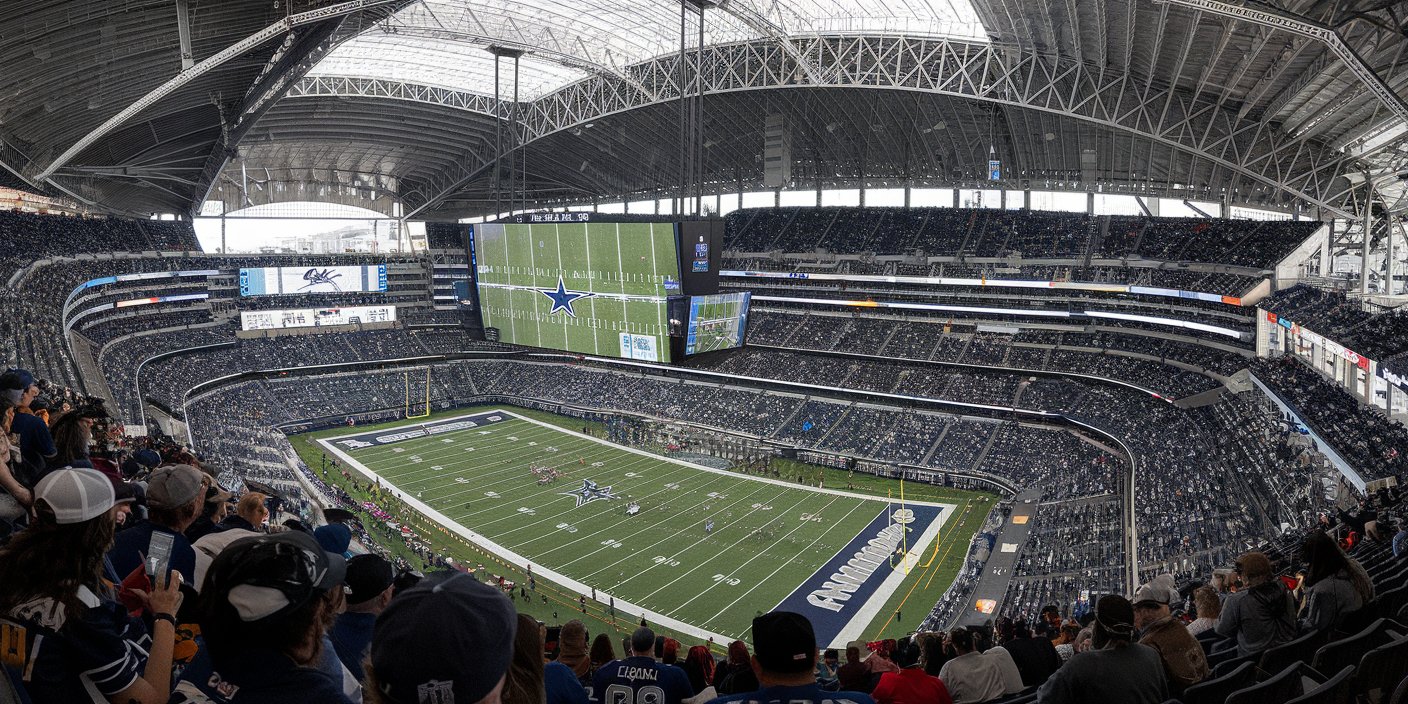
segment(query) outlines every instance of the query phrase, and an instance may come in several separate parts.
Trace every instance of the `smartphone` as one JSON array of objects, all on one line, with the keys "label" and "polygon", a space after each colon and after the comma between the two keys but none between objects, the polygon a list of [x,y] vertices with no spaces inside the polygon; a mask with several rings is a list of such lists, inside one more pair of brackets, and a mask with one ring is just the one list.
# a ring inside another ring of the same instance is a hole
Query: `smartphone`
[{"label": "smartphone", "polygon": [[154,585],[163,584],[167,576],[174,542],[174,535],[159,531],[153,531],[146,553],[146,573],[152,580]]}]

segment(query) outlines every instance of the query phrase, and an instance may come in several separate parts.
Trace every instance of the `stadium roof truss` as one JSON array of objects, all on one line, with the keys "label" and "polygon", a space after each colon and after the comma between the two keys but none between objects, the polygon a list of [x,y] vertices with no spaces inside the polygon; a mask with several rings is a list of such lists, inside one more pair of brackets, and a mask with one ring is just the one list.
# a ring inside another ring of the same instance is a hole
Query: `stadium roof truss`
[{"label": "stadium roof truss", "polygon": [[[421,217],[449,217],[492,213],[508,167],[528,204],[670,196],[679,180],[679,93],[704,93],[704,192],[762,189],[763,114],[785,114],[797,188],[909,185],[982,185],[988,153],[1002,159],[1007,188],[1041,188],[1047,180],[1072,189],[1179,197],[1350,214],[1366,180],[1392,210],[1408,208],[1396,174],[1408,165],[1403,2],[1293,0],[1245,4],[1214,0],[744,0],[704,0],[703,48],[699,48],[696,1],[646,0],[396,0],[332,3],[303,1],[271,22],[244,21],[247,30],[162,77],[159,72],[140,96],[96,101],[121,108],[60,135],[0,113],[0,163],[22,181],[105,205],[132,203],[139,209],[191,210],[208,194],[234,207],[318,194]],[[259,66],[223,90],[239,90],[240,100],[221,99],[217,124],[187,129],[190,148],[205,147],[199,170],[183,153],[178,169],[147,152],[120,149],[123,132],[178,130],[181,110],[153,110],[180,100],[211,103],[212,80],[251,58]],[[0,14],[0,31],[18,21]]]}]

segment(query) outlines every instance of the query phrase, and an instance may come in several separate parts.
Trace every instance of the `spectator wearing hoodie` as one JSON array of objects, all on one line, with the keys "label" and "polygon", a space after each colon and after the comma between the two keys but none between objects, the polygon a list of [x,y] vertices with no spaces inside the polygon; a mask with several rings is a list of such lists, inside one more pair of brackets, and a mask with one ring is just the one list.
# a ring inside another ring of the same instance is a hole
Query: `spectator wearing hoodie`
[{"label": "spectator wearing hoodie", "polygon": [[1264,553],[1250,552],[1242,555],[1236,560],[1234,570],[1240,576],[1246,588],[1227,597],[1215,628],[1219,635],[1236,638],[1238,655],[1243,657],[1255,654],[1294,639],[1297,633],[1295,600],[1282,582],[1273,576],[1271,563]]}]

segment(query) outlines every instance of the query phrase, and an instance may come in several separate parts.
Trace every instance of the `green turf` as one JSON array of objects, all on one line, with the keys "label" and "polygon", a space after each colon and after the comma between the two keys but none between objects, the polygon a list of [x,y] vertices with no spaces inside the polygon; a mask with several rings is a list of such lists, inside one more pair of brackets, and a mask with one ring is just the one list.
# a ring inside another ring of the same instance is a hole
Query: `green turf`
[{"label": "green turf", "polygon": [[[356,451],[352,455],[481,534],[590,585],[712,631],[742,636],[753,614],[772,607],[852,537],[875,514],[866,507],[880,504],[701,472],[520,421],[490,426],[490,436],[468,431],[446,444],[441,436]],[[867,637],[895,636],[909,630],[943,592],[961,564],[969,540],[992,504],[990,496],[910,483],[906,488],[908,498],[955,503],[959,506],[924,559],[938,555],[925,569],[916,569],[866,630]],[[591,470],[597,481],[639,498],[643,514],[628,519],[621,513],[623,502],[593,502],[576,509],[573,499],[556,494],[569,488],[565,480],[544,489],[531,481],[526,465],[534,459],[565,456],[568,473],[581,470],[576,458],[608,465]],[[576,593],[539,579],[539,593],[518,608],[552,624],[571,617],[583,618],[590,628],[626,632],[633,622],[623,614],[613,621],[600,604],[589,604],[588,614],[576,613]],[[524,578],[496,557],[435,526],[419,515],[410,521],[435,547],[469,563],[482,562],[494,573]],[[897,492],[897,482],[807,465],[786,464],[782,474],[824,480],[829,488],[853,483],[856,495]],[[312,467],[320,464],[314,438],[348,434],[340,428],[300,437],[295,444]],[[599,432],[597,425],[516,408],[514,412],[578,431]],[[717,520],[714,535],[703,535],[701,498],[711,490],[731,495],[710,503]],[[469,485],[454,482],[449,458],[465,446],[476,449],[457,458],[475,470]],[[822,525],[800,521],[800,513],[823,513],[832,520]],[[749,537],[756,527],[771,531],[771,537]],[[753,510],[753,502],[773,506],[773,512]],[[356,496],[365,496],[365,489],[348,485]],[[897,608],[907,612],[897,621],[892,618]],[[498,500],[483,496],[484,491],[496,491]],[[577,533],[556,527],[567,522]],[[518,507],[533,509],[533,515],[518,512]],[[470,412],[464,409],[436,417]]]},{"label": "green turf", "polygon": [[[680,293],[665,289],[665,279],[679,282],[678,263],[673,224],[656,223],[578,223],[574,224],[482,225],[475,228],[478,287],[484,326],[498,329],[501,342],[598,355],[621,356],[621,333],[654,336],[659,361],[669,361],[667,296]],[[552,314],[552,300],[541,291],[557,289],[559,274],[566,291],[595,294],[572,302],[574,317],[560,310]]]}]

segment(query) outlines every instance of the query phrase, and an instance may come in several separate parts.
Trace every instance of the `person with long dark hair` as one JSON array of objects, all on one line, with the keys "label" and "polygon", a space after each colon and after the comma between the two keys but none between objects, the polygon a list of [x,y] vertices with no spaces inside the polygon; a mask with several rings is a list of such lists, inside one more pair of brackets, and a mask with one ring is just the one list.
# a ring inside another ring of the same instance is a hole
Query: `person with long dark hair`
[{"label": "person with long dark hair", "polygon": [[543,704],[546,700],[544,680],[544,646],[539,624],[534,618],[518,613],[514,647],[501,698],[502,704]]},{"label": "person with long dark hair", "polygon": [[0,551],[0,622],[8,633],[7,648],[22,653],[23,663],[14,669],[21,674],[21,684],[36,704],[113,703],[165,704],[170,696],[176,614],[182,600],[179,574],[171,571],[150,594],[138,593],[153,620],[150,628],[132,619],[101,580],[104,556],[113,541],[118,510],[112,482],[92,469],[63,469],[50,472],[35,486],[35,516],[31,525]]},{"label": "person with long dark hair", "polygon": [[614,648],[611,636],[606,633],[599,633],[593,641],[590,651],[591,670],[593,674],[602,667],[615,660]]},{"label": "person with long dark hair", "polygon": [[703,692],[713,680],[715,668],[715,661],[707,646],[697,645],[689,648],[682,667],[690,681],[692,686],[696,693]]},{"label": "person with long dark hair", "polygon": [[1307,536],[1303,544],[1302,555],[1307,565],[1304,577],[1305,603],[1300,622],[1303,630],[1319,632],[1338,627],[1352,614],[1374,599],[1374,588],[1371,580],[1359,563],[1346,555],[1333,538],[1320,531],[1314,531]]}]

